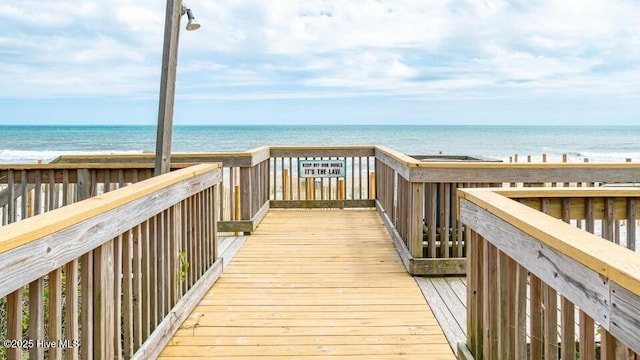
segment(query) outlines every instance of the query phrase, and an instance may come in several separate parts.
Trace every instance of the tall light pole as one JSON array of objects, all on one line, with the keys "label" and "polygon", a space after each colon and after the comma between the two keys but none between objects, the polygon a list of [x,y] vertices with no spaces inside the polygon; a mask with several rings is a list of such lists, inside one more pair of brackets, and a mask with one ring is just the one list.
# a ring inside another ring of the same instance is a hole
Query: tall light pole
[{"label": "tall light pole", "polygon": [[189,20],[186,29],[190,31],[195,30],[201,27],[195,20],[190,9],[183,5],[181,0],[167,0],[164,34],[163,57],[162,64],[159,103],[157,132],[156,145],[156,153],[154,175],[160,175],[169,172],[171,163],[171,149],[173,118],[176,72],[178,51],[180,19],[182,15],[187,14]]}]

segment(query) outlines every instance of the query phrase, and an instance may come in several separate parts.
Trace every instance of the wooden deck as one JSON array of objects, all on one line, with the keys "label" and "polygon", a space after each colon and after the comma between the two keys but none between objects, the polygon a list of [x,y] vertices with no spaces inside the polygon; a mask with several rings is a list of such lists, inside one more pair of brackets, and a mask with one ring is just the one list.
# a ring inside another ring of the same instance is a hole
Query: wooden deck
[{"label": "wooden deck", "polygon": [[264,357],[271,359],[291,358],[302,359],[336,358],[343,359],[455,359],[454,354],[414,279],[408,274],[397,256],[391,240],[376,212],[371,210],[271,210],[255,233],[247,238],[218,281],[205,296],[162,353],[159,358],[195,359],[200,358],[232,359]]},{"label": "wooden deck", "polygon": [[[432,307],[434,315],[439,322],[446,337],[451,346],[457,351],[457,345],[460,343],[465,343],[467,339],[467,277],[450,276],[448,277],[417,277],[415,278],[429,304]],[[529,288],[527,288],[526,315],[527,320],[526,325],[526,340],[529,344],[531,340],[530,319],[530,301]],[[558,343],[561,343],[561,323],[558,321],[557,328]],[[576,341],[579,341],[579,323],[576,319],[575,326]],[[558,319],[561,319],[561,303],[559,295],[558,298]],[[579,320],[579,309],[575,308],[574,318]],[[595,336],[596,343],[600,341],[600,335],[598,332]]]}]

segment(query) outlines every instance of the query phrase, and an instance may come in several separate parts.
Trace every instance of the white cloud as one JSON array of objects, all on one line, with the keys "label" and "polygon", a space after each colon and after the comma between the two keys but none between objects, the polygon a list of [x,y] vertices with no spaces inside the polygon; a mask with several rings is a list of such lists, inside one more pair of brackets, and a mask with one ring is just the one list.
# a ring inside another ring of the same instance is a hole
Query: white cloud
[{"label": "white cloud", "polygon": [[[614,0],[555,1],[457,0],[411,1],[407,0],[309,1],[282,0],[271,2],[252,0],[205,1],[191,0],[187,2],[202,25],[198,32],[181,34],[178,81],[180,96],[204,99],[308,98],[377,95],[407,97],[523,97],[557,93],[613,94],[623,96],[639,96],[640,24],[636,19],[640,6],[636,1]],[[112,96],[125,97],[157,97],[165,6],[164,1],[140,0],[133,3],[127,0],[8,0],[0,4],[0,69],[0,98]]]}]

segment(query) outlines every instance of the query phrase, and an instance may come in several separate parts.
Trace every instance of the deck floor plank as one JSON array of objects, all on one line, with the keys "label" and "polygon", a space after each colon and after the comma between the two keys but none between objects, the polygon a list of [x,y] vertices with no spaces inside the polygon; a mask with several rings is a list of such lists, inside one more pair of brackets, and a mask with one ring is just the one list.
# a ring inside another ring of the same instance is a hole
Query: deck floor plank
[{"label": "deck floor plank", "polygon": [[351,359],[455,359],[454,354],[414,279],[407,274],[377,213],[369,210],[292,210],[271,210],[253,235],[249,236],[228,265],[218,282],[211,288],[160,355],[161,359],[196,359],[201,358],[232,359],[265,357],[269,359],[313,359],[328,358]]}]

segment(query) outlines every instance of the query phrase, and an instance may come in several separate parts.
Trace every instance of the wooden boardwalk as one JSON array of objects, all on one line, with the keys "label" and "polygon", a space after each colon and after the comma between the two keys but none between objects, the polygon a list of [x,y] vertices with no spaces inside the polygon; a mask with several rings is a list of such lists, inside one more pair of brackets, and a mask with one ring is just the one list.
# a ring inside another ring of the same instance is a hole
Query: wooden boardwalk
[{"label": "wooden boardwalk", "polygon": [[[451,276],[449,277],[416,277],[417,282],[433,310],[435,316],[441,325],[446,338],[452,347],[461,342],[466,344],[467,336],[467,300],[466,296],[467,288],[467,281],[466,277]],[[530,301],[529,288],[527,288],[526,315],[526,341],[531,342],[530,319]],[[578,319],[579,319],[579,310],[576,307],[574,317],[576,320],[575,326],[576,342],[579,342],[579,337],[580,331]],[[558,343],[561,343],[561,322],[559,321],[557,325],[557,331]],[[558,298],[558,319],[561,319],[561,303],[559,295]],[[600,341],[600,333],[595,334],[596,343]]]},{"label": "wooden boardwalk", "polygon": [[255,233],[247,238],[218,281],[205,296],[162,353],[160,358],[200,359],[204,358],[233,359],[264,357],[270,359],[326,359],[455,359],[454,354],[414,279],[407,274],[377,213],[371,210],[271,210]]}]

